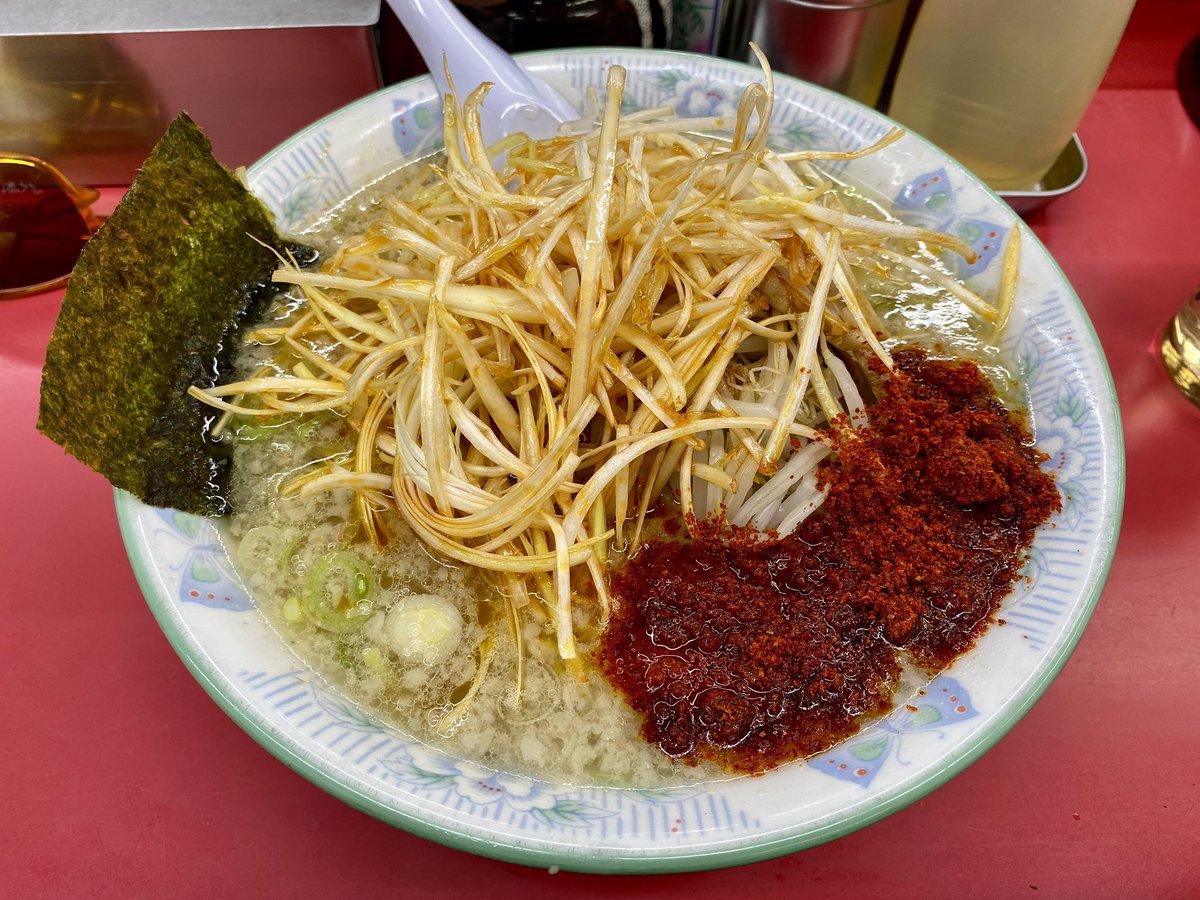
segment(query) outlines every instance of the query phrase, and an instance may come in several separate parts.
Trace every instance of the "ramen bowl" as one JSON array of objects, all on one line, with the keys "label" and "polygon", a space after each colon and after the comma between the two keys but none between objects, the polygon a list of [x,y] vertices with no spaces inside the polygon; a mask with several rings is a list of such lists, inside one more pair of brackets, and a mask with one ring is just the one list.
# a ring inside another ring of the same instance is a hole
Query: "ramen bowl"
[{"label": "ramen bowl", "polygon": [[[1029,425],[1063,496],[1063,510],[1037,534],[1018,585],[1002,606],[999,624],[909,703],[824,754],[756,776],[650,790],[583,786],[495,770],[420,743],[349,699],[303,664],[268,623],[231,566],[218,522],[143,505],[120,491],[115,502],[130,559],[151,609],[184,662],[223,709],[279,760],[354,807],[424,837],[467,851],[530,865],[580,871],[669,872],[744,864],[816,845],[863,827],[919,799],[976,760],[1017,722],[1052,682],[1079,639],[1104,584],[1116,541],[1123,491],[1123,454],[1114,392],[1103,356],[1086,314],[1059,268],[1010,208],[953,160],[910,134],[870,157],[829,165],[832,175],[864,186],[903,220],[956,233],[974,246],[979,258],[959,274],[983,293],[995,289],[1002,260],[998,252],[1013,228],[1023,232],[1016,312],[1003,338],[1003,351],[1029,391]],[[282,231],[298,232],[357,188],[441,146],[441,104],[428,78],[393,86],[341,109],[289,139],[248,170],[249,184],[273,212]],[[530,54],[522,62],[578,101],[589,86],[601,87],[609,64],[627,67],[626,107],[672,106],[693,116],[732,111],[743,86],[762,77],[758,70],[721,59],[663,52],[605,49]],[[833,93],[778,75],[771,137],[776,149],[853,149],[872,143],[894,126],[887,118]]]}]

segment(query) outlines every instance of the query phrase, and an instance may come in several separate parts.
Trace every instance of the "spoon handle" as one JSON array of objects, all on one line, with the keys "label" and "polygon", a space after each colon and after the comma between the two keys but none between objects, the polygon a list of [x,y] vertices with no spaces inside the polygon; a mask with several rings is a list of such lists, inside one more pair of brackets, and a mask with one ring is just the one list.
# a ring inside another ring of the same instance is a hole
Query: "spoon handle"
[{"label": "spoon handle", "polygon": [[482,109],[485,142],[491,143],[512,131],[524,131],[535,138],[549,137],[556,133],[558,125],[578,118],[578,113],[555,91],[539,79],[529,74],[506,52],[481,32],[448,0],[387,0],[423,57],[440,92],[444,94],[450,89],[445,75],[448,67],[457,89],[464,95],[482,82],[491,81],[494,86]]}]

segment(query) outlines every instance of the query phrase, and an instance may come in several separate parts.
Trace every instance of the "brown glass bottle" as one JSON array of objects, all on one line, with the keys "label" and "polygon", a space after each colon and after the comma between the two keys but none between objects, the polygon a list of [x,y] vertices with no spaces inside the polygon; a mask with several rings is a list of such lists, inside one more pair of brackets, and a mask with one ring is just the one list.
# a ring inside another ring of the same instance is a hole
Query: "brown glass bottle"
[{"label": "brown glass bottle", "polygon": [[631,0],[456,0],[456,4],[468,19],[503,48],[511,52],[579,46],[641,46],[645,43],[662,47],[665,35],[658,0],[650,0],[649,40],[643,40],[643,25]]},{"label": "brown glass bottle", "polygon": [[[667,0],[455,0],[457,6],[471,22],[509,52],[577,46],[666,46],[667,25],[664,10],[668,5]],[[422,60],[393,11],[385,4],[382,9],[378,32],[380,64],[384,83],[390,84],[428,71]]]}]

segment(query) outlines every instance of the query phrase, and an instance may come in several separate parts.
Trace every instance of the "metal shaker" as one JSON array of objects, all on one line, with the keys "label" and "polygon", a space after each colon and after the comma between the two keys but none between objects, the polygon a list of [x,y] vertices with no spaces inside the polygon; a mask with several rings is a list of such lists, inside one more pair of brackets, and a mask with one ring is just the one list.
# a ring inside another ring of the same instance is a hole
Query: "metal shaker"
[{"label": "metal shaker", "polygon": [[727,58],[753,61],[748,45],[752,41],[760,46],[774,69],[839,92],[871,107],[877,104],[890,68],[910,0],[731,0],[722,10],[716,53]]}]

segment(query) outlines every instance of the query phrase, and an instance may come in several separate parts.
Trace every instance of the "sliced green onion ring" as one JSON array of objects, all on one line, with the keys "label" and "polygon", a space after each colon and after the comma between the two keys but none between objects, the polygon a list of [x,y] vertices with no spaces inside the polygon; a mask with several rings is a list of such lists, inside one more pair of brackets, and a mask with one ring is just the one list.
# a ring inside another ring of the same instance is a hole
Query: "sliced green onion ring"
[{"label": "sliced green onion ring", "polygon": [[356,554],[339,550],[327,556],[314,566],[309,575],[303,599],[305,613],[320,627],[335,633],[347,633],[360,628],[373,611],[376,586],[374,575],[368,565]]}]

